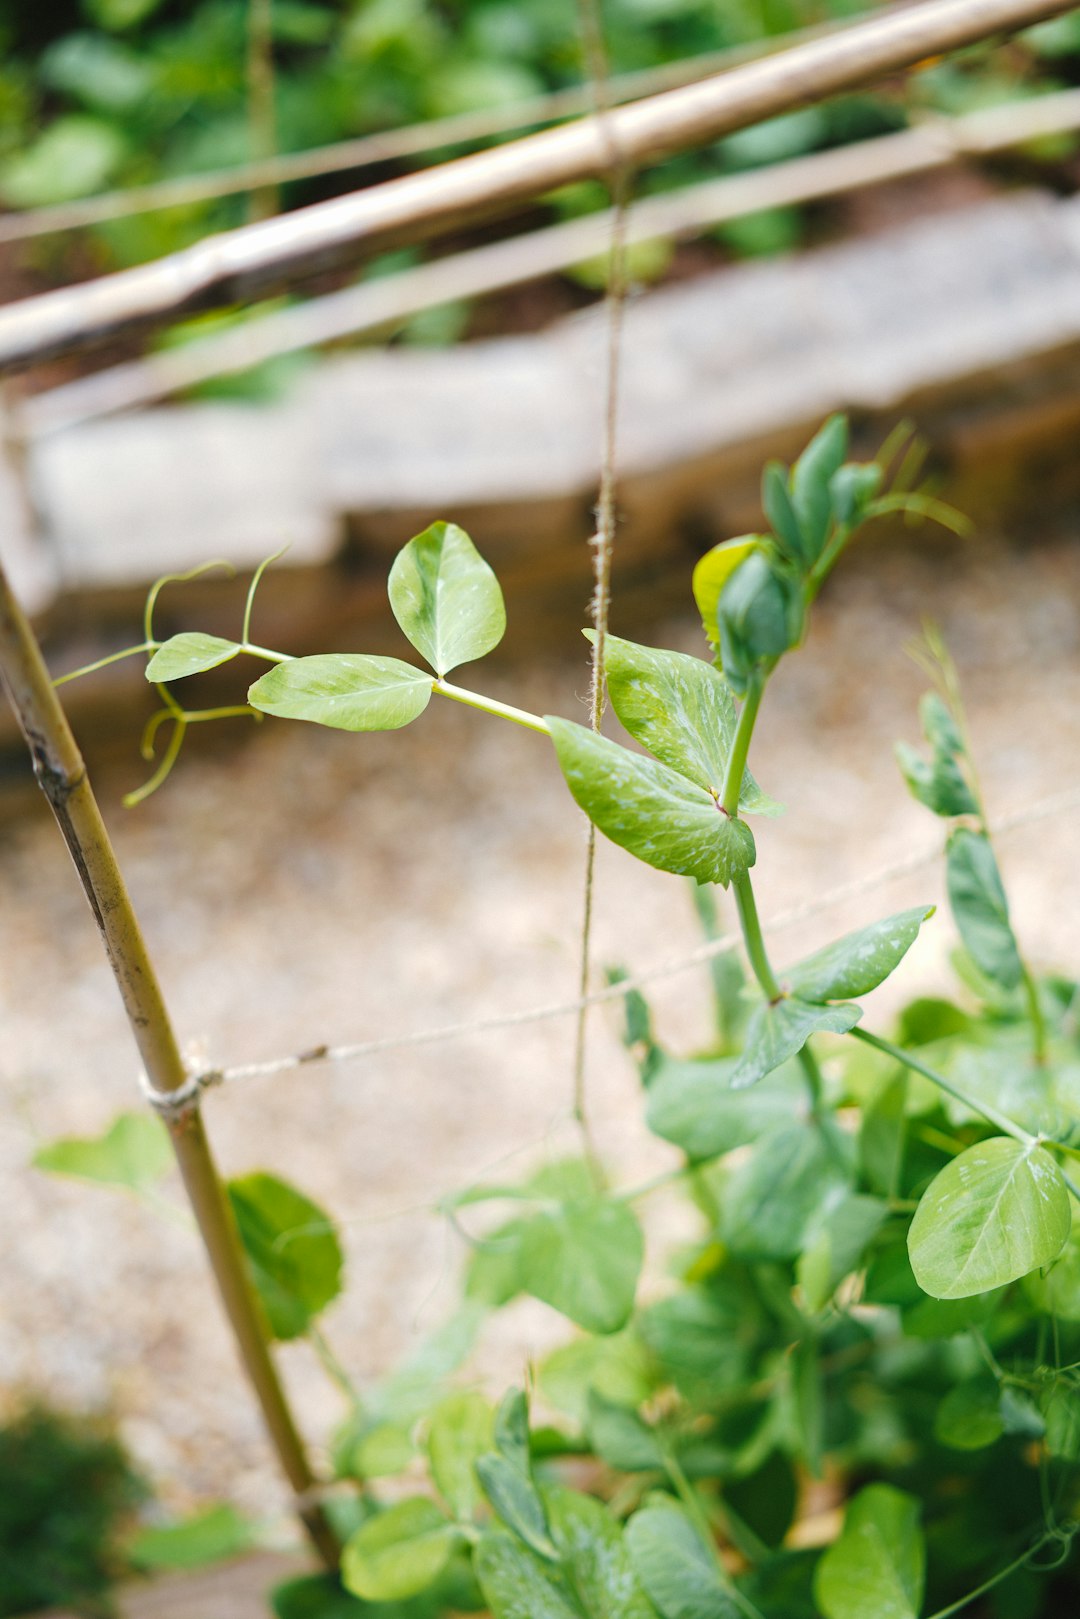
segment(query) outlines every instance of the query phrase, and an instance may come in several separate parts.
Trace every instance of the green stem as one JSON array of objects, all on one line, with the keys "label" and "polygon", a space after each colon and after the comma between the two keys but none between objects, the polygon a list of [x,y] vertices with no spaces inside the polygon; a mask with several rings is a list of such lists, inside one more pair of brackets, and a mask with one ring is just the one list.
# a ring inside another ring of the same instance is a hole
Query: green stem
[{"label": "green stem", "polygon": [[54,688],[80,677],[91,673],[136,654],[155,651],[158,643],[144,642],[107,656],[71,671],[53,680],[52,684]]},{"label": "green stem", "polygon": [[991,1124],[1026,1147],[1035,1147],[1037,1139],[1015,1122],[992,1106],[967,1095],[939,1073],[910,1053],[888,1041],[859,1028],[848,1031],[851,1036],[891,1057],[900,1064],[921,1075],[962,1105],[981,1115]]},{"label": "green stem", "polygon": [[738,720],[726,771],[721,800],[722,807],[727,814],[734,818],[738,816],[741,791],[752,735],[764,689],[764,676],[758,673],[750,681]]},{"label": "green stem", "polygon": [[312,1322],[308,1326],[306,1334],[315,1354],[327,1375],[352,1404],[357,1405],[360,1399],[357,1388],[319,1327]]},{"label": "green stem", "polygon": [[534,731],[550,735],[550,728],[542,718],[526,711],[456,686],[442,679],[436,679],[433,684],[433,691],[460,703],[509,720]]},{"label": "green stem", "polygon": [[262,715],[247,704],[233,705],[195,711],[184,711],[184,719],[189,723],[195,723],[233,717],[239,717],[250,716],[261,720]]},{"label": "green stem", "polygon": [[244,638],[240,644],[239,650],[244,653],[258,657],[273,663],[283,663],[291,660],[290,655],[279,653],[248,641],[245,634]]},{"label": "green stem", "polygon": [[991,1578],[957,1601],[935,1612],[929,1619],[944,1619],[963,1610],[980,1597],[1003,1581],[1013,1573],[1024,1566],[1047,1544],[1058,1537],[1056,1532],[1048,1532],[1022,1554]]},{"label": "green stem", "polygon": [[773,973],[765,947],[752,884],[748,872],[744,873],[733,881],[740,923],[749,960],[759,985],[769,1001],[774,1002],[782,998],[783,993]]},{"label": "green stem", "polygon": [[1027,963],[1021,957],[1022,979],[1033,1036],[1033,1052],[1035,1063],[1041,1067],[1046,1063],[1047,1032],[1046,1022],[1039,999],[1036,980]]},{"label": "green stem", "polygon": [[665,1445],[664,1450],[665,1469],[687,1514],[697,1531],[710,1555],[721,1583],[730,1597],[750,1619],[764,1619],[758,1609],[739,1592],[722,1560],[713,1532],[699,1495],[690,1482],[674,1454]]}]

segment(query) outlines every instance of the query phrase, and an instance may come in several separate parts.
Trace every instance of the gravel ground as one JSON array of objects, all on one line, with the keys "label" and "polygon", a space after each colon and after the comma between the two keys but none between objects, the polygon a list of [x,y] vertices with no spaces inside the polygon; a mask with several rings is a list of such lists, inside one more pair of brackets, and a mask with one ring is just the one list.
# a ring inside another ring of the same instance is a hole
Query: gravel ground
[{"label": "gravel ground", "polygon": [[[139,766],[97,784],[182,1036],[214,1063],[246,1061],[321,1043],[374,1038],[573,997],[584,831],[542,739],[448,704],[400,735],[357,739],[271,722],[236,752],[185,756],[168,787],[136,813],[118,807]],[[37,1140],[99,1130],[117,1110],[138,1105],[132,1048],[88,912],[51,822],[38,807],[0,833],[0,966],[5,1036],[0,1054],[0,1179],[4,1192],[0,1391],[36,1391],[74,1406],[111,1407],[133,1452],[173,1508],[225,1494],[248,1508],[273,1511],[284,1499],[189,1230],[126,1196],[44,1176],[27,1162]],[[1080,550],[1071,534],[1024,549],[989,540],[869,549],[852,559],[819,607],[807,650],[775,678],[754,750],[755,774],[790,810],[784,819],[759,825],[759,896],[764,917],[936,844],[935,823],[906,797],[890,754],[894,738],[916,736],[914,706],[924,681],[902,650],[928,612],[942,623],[961,669],[989,804],[1002,817],[1077,781],[1080,741]],[[430,1205],[513,1154],[517,1167],[568,1150],[573,1026],[566,1018],[232,1086],[209,1097],[206,1118],[226,1172],[269,1167],[293,1179],[342,1218],[350,1289],[326,1320],[337,1353],[361,1382],[374,1377],[450,1312],[462,1249]],[[1074,814],[1012,832],[1000,844],[1018,928],[1040,963],[1078,966],[1080,923],[1073,879],[1079,848]],[[697,944],[686,888],[603,844],[597,868],[596,958],[642,969]],[[599,1141],[625,1183],[672,1161],[642,1130],[635,1080],[607,1011],[593,1016],[589,1085]],[[853,899],[775,937],[779,962],[900,905],[942,898],[937,866]],[[475,1364],[494,1389],[519,1374],[525,1356],[565,1336],[565,1325],[542,1305],[506,1310],[483,1337]],[[583,666],[496,669],[487,689],[524,706],[582,716]],[[656,984],[660,1030],[688,1050],[709,1026],[703,975],[695,970]],[[342,1406],[304,1345],[281,1355],[306,1430],[324,1437]],[[868,1015],[871,1025],[895,996],[939,984],[951,929],[943,913]],[[703,650],[690,619],[641,636]],[[656,1198],[649,1218],[668,1235],[675,1215]]]}]

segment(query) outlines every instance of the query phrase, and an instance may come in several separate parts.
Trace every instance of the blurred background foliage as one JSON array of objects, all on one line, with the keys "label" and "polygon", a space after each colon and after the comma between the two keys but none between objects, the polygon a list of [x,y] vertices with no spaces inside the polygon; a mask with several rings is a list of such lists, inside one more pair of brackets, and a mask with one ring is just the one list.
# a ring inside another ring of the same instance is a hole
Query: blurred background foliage
[{"label": "blurred background foliage", "polygon": [[[60,203],[104,190],[206,172],[253,156],[248,99],[249,0],[50,0],[47,6],[0,0],[0,204],[19,210]],[[276,141],[283,153],[475,109],[508,106],[549,90],[580,84],[583,78],[576,0],[273,0]],[[1080,21],[1076,15],[1029,34],[1003,57],[980,49],[917,75],[912,96],[900,84],[779,119],[667,164],[639,182],[641,190],[664,188],[895,129],[927,103],[951,112],[1080,78]],[[613,72],[632,72],[842,18],[864,8],[847,0],[606,0],[604,16]],[[158,256],[245,218],[248,203],[243,196],[173,208],[97,226],[78,240],[89,269],[109,269]],[[799,241],[798,212],[777,212],[723,231],[735,253],[775,252]],[[284,206],[312,201],[359,183],[356,172],[287,186]],[[60,237],[22,248],[51,279],[62,279],[70,246]],[[607,201],[603,186],[584,186],[551,199],[555,217],[579,213]]]}]

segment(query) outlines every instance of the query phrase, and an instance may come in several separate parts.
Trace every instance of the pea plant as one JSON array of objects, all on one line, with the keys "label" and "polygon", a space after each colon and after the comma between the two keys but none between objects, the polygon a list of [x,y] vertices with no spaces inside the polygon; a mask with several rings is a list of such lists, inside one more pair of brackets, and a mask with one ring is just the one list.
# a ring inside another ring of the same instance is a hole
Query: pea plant
[{"label": "pea plant", "polygon": [[[506,619],[498,580],[460,527],[438,522],[404,546],[389,573],[390,608],[426,667],[357,652],[294,658],[250,641],[253,585],[237,641],[191,632],[154,640],[152,591],[141,650],[164,705],[150,726],[174,725],[157,786],[195,719],[250,711],[354,731],[394,730],[414,721],[437,695],[547,736],[572,797],[603,835],[651,866],[689,879],[706,933],[719,935],[715,885],[733,895],[748,973],[731,953],[712,956],[715,1040],[690,1056],[663,1047],[641,993],[624,993],[626,1047],[639,1072],[647,1127],[682,1156],[664,1180],[690,1200],[698,1234],[675,1257],[665,1286],[638,1292],[646,1244],[636,1205],[656,1185],[627,1187],[588,1154],[546,1166],[519,1183],[473,1186],[442,1206],[470,1244],[460,1309],[407,1365],[359,1391],[327,1343],[319,1318],[342,1288],[342,1255],[333,1221],[312,1200],[269,1173],[234,1180],[229,1192],[270,1331],[279,1340],[307,1335],[350,1404],[332,1448],[335,1473],[356,1487],[335,1505],[345,1545],[339,1574],[292,1581],[274,1593],[280,1619],[412,1619],[480,1609],[502,1619],[936,1619],[958,1612],[1016,1619],[1075,1611],[1080,1584],[1073,1544],[1080,1519],[1080,1247],[1068,1161],[1080,1155],[1080,986],[1062,976],[1036,976],[1016,937],[978,782],[954,666],[933,631],[918,653],[932,684],[919,709],[926,748],[899,747],[900,770],[914,796],[945,823],[946,892],[959,937],[957,994],[914,999],[885,1034],[862,1028],[862,998],[892,974],[934,912],[924,904],[873,922],[781,968],[768,955],[755,901],[753,817],[780,813],[747,766],[768,683],[781,658],[800,644],[818,590],[865,523],[896,510],[952,520],[911,482],[913,459],[892,439],[873,463],[849,462],[846,421],[830,418],[791,469],[772,462],[763,476],[764,532],[721,543],[699,561],[692,584],[713,661],[596,632],[611,705],[636,749],[561,717],[534,715],[448,681],[500,642]],[[579,1330],[495,1407],[459,1377],[483,1318],[522,1294],[545,1302]],[[55,1142],[39,1155],[44,1166],[144,1186],[159,1168],[123,1120],[101,1142]],[[268,664],[235,708],[186,709],[172,685],[243,656]]]}]

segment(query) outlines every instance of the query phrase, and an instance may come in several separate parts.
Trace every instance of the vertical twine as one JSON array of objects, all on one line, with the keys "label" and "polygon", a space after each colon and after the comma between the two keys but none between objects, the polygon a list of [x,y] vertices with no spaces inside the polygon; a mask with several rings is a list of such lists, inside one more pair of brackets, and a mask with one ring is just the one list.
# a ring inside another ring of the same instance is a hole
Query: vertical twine
[{"label": "vertical twine", "polygon": [[[616,525],[618,403],[623,322],[626,297],[626,236],[629,177],[610,118],[612,103],[610,68],[599,0],[578,0],[579,19],[593,106],[605,146],[613,211],[606,295],[607,329],[603,431],[595,533],[591,540],[593,587],[590,612],[595,631],[590,668],[590,720],[592,729],[599,733],[606,703],[604,664],[611,591],[611,574]],[[581,1132],[588,1156],[596,1162],[587,1108],[586,1065],[587,1006],[582,1004],[576,1022],[573,1071],[573,1115]],[[590,820],[587,833],[580,951],[579,1000],[585,1003],[589,984],[594,893],[596,829]]]}]

